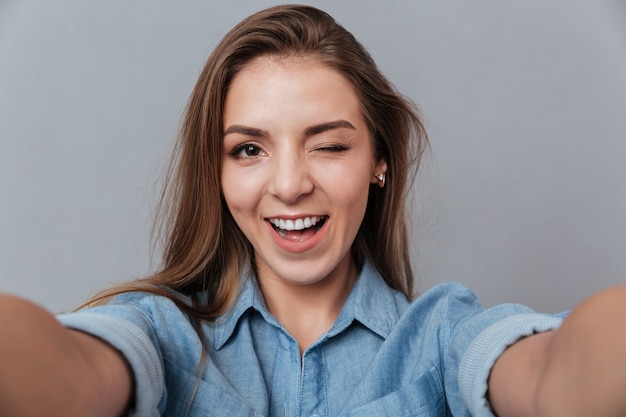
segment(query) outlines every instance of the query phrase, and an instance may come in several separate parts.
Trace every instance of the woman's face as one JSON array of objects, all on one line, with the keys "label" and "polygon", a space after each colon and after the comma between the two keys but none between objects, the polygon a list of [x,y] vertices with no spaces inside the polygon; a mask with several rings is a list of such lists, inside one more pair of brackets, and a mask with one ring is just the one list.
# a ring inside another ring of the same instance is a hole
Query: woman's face
[{"label": "woman's face", "polygon": [[360,108],[359,101],[350,83],[337,72],[310,58],[282,58],[264,56],[254,59],[236,75],[227,93],[224,108],[224,133],[222,159],[221,184],[226,203],[234,219],[253,247],[260,280],[275,279],[297,284],[314,284],[332,275],[343,280],[354,267],[350,258],[350,249],[364,216],[370,184],[376,182],[375,174],[386,171],[386,163],[375,159],[368,129]]}]

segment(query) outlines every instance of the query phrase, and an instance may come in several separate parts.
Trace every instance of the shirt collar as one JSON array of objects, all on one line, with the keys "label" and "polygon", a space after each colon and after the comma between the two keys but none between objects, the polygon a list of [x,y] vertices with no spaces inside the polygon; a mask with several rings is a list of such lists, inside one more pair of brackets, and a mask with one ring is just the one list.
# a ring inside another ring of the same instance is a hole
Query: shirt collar
[{"label": "shirt collar", "polygon": [[398,295],[405,297],[388,286],[374,266],[366,261],[356,282],[337,320],[328,333],[328,338],[342,332],[356,320],[373,332],[384,338],[388,336],[398,320],[397,299]]},{"label": "shirt collar", "polygon": [[[356,320],[376,334],[383,338],[387,337],[398,320],[397,299],[399,293],[391,289],[372,265],[366,261],[352,290],[339,316],[327,334],[327,337],[332,337],[342,332]],[[282,326],[268,310],[257,282],[253,269],[249,267],[242,275],[242,285],[237,298],[232,308],[214,322],[215,349],[219,350],[232,336],[238,323],[242,317],[250,308],[259,312],[267,322],[278,327]]]},{"label": "shirt collar", "polygon": [[244,271],[242,275],[241,286],[237,297],[234,304],[228,311],[217,319],[214,324],[215,344],[215,349],[218,350],[230,339],[235,329],[241,318],[248,310],[252,308],[256,310],[263,316],[265,320],[274,324],[280,326],[276,319],[270,314],[266,306],[265,301],[260,290],[252,267],[248,266]]}]

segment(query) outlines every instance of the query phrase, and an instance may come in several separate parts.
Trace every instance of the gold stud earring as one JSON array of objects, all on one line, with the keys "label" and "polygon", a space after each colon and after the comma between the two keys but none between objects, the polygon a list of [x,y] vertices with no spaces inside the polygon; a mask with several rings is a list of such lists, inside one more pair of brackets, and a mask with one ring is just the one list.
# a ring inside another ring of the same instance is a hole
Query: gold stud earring
[{"label": "gold stud earring", "polygon": [[385,185],[385,173],[382,173],[375,175],[378,180],[378,184],[380,188],[383,188]]}]

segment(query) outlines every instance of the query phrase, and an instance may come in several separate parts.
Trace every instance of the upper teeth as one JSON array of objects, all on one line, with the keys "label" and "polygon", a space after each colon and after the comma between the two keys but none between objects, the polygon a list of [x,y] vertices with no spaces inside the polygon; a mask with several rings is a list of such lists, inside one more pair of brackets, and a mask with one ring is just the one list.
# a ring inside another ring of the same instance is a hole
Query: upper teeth
[{"label": "upper teeth", "polygon": [[302,230],[310,227],[315,225],[323,217],[317,216],[313,216],[311,217],[307,217],[295,219],[287,219],[271,218],[270,221],[273,225],[281,229],[289,231],[296,230]]}]

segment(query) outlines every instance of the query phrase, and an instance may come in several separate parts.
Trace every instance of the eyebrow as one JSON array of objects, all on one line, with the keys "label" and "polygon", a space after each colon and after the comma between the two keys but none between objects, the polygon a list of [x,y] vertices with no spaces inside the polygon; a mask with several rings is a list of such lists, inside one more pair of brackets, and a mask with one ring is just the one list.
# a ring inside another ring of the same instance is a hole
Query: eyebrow
[{"label": "eyebrow", "polygon": [[356,128],[349,122],[345,120],[337,120],[309,127],[305,131],[305,136],[311,136],[325,132],[330,130],[342,128],[346,128],[356,130]]},{"label": "eyebrow", "polygon": [[[336,120],[312,126],[305,129],[305,136],[313,136],[333,129],[346,128],[356,130],[356,128],[349,122],[345,120]],[[230,125],[224,132],[223,136],[234,133],[240,134],[253,137],[265,137],[269,136],[268,132],[261,129],[240,125]]]},{"label": "eyebrow", "polygon": [[266,131],[259,129],[245,126],[241,125],[230,125],[224,132],[223,136],[234,133],[238,133],[243,135],[255,137],[266,137],[269,135]]}]

